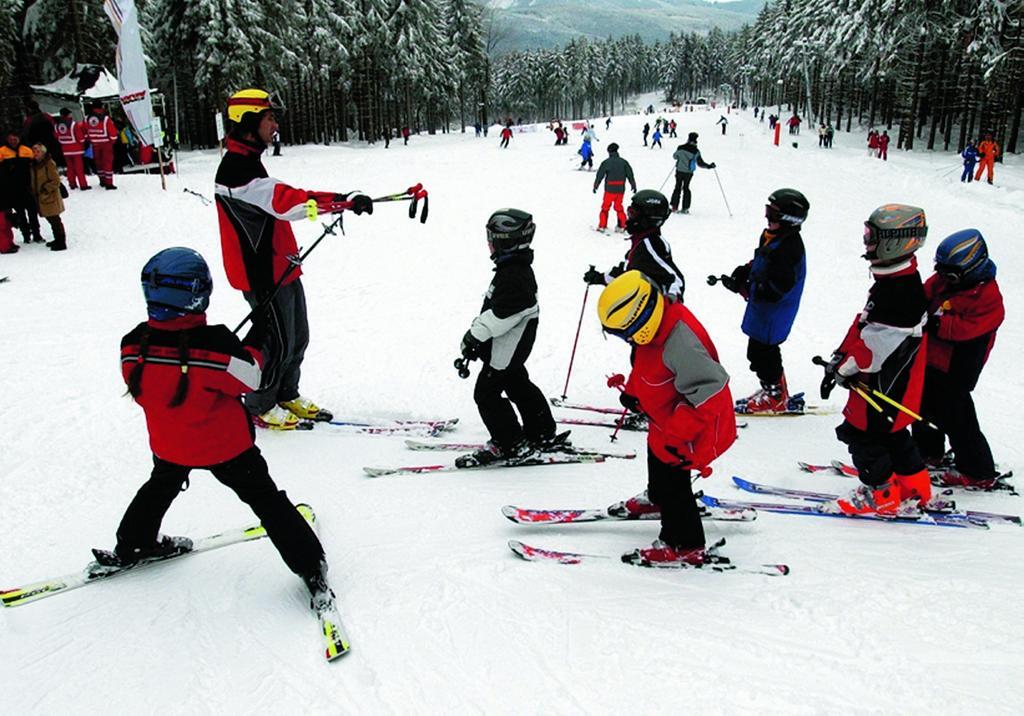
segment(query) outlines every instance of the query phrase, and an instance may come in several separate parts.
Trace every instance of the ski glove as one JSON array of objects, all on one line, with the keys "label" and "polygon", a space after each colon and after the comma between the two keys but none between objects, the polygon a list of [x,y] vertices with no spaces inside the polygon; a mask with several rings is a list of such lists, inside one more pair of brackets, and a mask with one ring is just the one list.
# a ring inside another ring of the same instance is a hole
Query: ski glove
[{"label": "ski glove", "polygon": [[473,335],[470,330],[463,336],[460,347],[461,355],[468,360],[476,359],[479,355],[483,343]]},{"label": "ski glove", "polygon": [[709,163],[707,168],[710,169],[716,169],[716,163],[712,162],[710,163]]},{"label": "ski glove", "polygon": [[360,192],[353,192],[344,196],[352,203],[352,212],[357,215],[366,214],[372,214],[374,209],[373,202],[369,196]]},{"label": "ski glove", "polygon": [[619,401],[622,406],[631,412],[642,415],[643,411],[640,406],[640,402],[638,398],[625,392],[621,392],[619,395]]},{"label": "ski glove", "polygon": [[584,275],[583,280],[590,285],[599,285],[601,286],[606,285],[606,279],[604,273],[597,270],[594,266],[590,266]]},{"label": "ski glove", "polygon": [[624,264],[620,263],[620,264],[613,267],[609,270],[608,275],[611,279],[614,279],[621,275],[625,272]]}]

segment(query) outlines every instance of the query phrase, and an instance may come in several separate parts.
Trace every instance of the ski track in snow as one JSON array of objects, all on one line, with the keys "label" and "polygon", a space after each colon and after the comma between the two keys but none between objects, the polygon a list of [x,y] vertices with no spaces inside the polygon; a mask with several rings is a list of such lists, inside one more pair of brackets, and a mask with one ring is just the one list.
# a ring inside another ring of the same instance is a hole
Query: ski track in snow
[{"label": "ski track in snow", "polygon": [[[274,477],[293,499],[314,505],[352,653],[327,665],[304,591],[266,539],[161,565],[0,615],[0,636],[8,659],[0,684],[4,712],[217,713],[301,707],[301,711],[567,713],[684,708],[691,711],[1015,713],[1024,699],[1024,625],[1019,604],[1022,531],[1007,526],[985,532],[881,525],[763,514],[751,524],[707,523],[708,539],[727,538],[726,554],[741,563],[788,562],[794,571],[786,579],[631,569],[615,562],[577,567],[522,563],[505,546],[511,537],[542,546],[615,555],[652,540],[656,523],[520,527],[500,516],[502,504],[550,508],[603,507],[645,486],[644,437],[624,432],[615,448],[637,450],[638,460],[585,465],[367,479],[361,466],[441,462],[455,455],[414,453],[398,438],[316,432],[258,435]],[[499,151],[497,135],[412,136],[409,146],[290,147],[265,161],[271,174],[304,188],[386,194],[422,181],[431,194],[428,224],[408,220],[405,205],[377,205],[373,217],[346,216],[346,236],[326,239],[304,266],[312,336],[304,367],[303,392],[341,416],[461,417],[454,440],[482,439],[470,381],[459,380],[451,364],[491,275],[483,227],[492,210],[512,205],[534,212],[542,320],[529,372],[549,396],[561,393],[589,263],[606,269],[620,260],[626,245],[619,236],[594,234],[600,196],[590,192],[595,174],[571,171],[577,139],[563,149],[543,127]],[[142,412],[124,397],[117,361],[118,339],[145,316],[138,275],[148,256],[169,245],[189,245],[206,255],[216,280],[209,320],[234,326],[248,307],[224,279],[214,209],[182,189],[211,194],[217,151],[184,154],[165,194],[154,177],[118,177],[120,192],[72,193],[65,216],[71,250],[57,256],[35,245],[0,260],[5,310],[0,415],[7,430],[0,456],[0,585],[7,587],[76,570],[89,559],[89,546],[110,546],[120,515],[151,467]],[[830,354],[863,304],[869,284],[861,247],[862,223],[878,204],[900,201],[925,207],[931,228],[921,261],[926,276],[941,238],[968,225],[982,229],[998,267],[1008,315],[974,398],[997,459],[1011,468],[1024,462],[1016,434],[1024,383],[1015,360],[1024,345],[1022,310],[1024,171],[1017,156],[996,167],[998,185],[961,185],[956,155],[892,152],[888,163],[866,157],[861,134],[838,133],[833,151],[819,150],[810,133],[772,148],[766,126],[734,113],[724,138],[711,111],[676,114],[680,139],[697,130],[706,160],[715,161],[735,217],[728,218],[713,172],[698,171],[691,215],[671,217],[664,231],[688,280],[687,303],[708,327],[740,397],[757,387],[745,361],[741,300],[703,280],[749,259],[760,232],[766,195],[784,185],[805,191],[812,207],[804,232],[809,274],[800,315],[783,352],[790,385],[815,397],[821,374],[809,357]],[[805,489],[846,490],[853,480],[798,472],[795,462],[846,458],[831,416],[754,421],[700,487],[714,496],[749,499],[731,486],[730,475]],[[208,475],[197,472],[164,521],[165,533],[200,536],[253,521],[246,507]],[[601,335],[594,313],[598,291],[591,289],[569,394],[575,401],[615,405],[604,376],[628,370],[628,348]],[[635,170],[639,188],[657,188],[672,166],[673,139],[661,150],[640,147],[641,115],[597,121],[596,162],[614,140]],[[1003,495],[963,494],[955,498],[966,508],[1021,513],[1024,501]],[[576,444],[608,447],[607,430],[577,427]],[[300,245],[311,245],[319,227],[297,222]]]}]

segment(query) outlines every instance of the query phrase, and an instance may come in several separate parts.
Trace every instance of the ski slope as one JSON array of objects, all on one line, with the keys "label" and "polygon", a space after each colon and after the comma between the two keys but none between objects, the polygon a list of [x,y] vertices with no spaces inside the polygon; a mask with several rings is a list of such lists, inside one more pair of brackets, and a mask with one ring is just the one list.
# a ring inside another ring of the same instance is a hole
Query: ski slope
[{"label": "ski slope", "polygon": [[[410,452],[401,439],[317,431],[307,434],[259,434],[258,441],[280,486],[315,508],[353,652],[337,663],[325,663],[305,591],[265,539],[159,566],[26,607],[0,611],[0,709],[5,713],[240,713],[244,712],[425,713],[761,712],[772,713],[1011,713],[1024,704],[1024,625],[1020,604],[1024,532],[1011,526],[976,531],[885,525],[762,513],[752,524],[706,523],[708,539],[728,538],[725,553],[739,561],[789,563],[789,578],[644,570],[614,563],[575,567],[522,563],[505,547],[509,538],[558,549],[617,554],[652,541],[658,528],[652,523],[521,527],[504,520],[499,507],[602,507],[645,488],[644,436],[623,433],[616,447],[639,451],[637,461],[368,479],[362,466],[431,463],[444,454]],[[621,236],[594,233],[601,194],[591,194],[594,174],[575,172],[577,136],[564,148],[542,127],[499,150],[497,133],[413,136],[408,144],[284,148],[284,156],[265,158],[270,173],[302,188],[388,194],[421,181],[431,194],[428,223],[409,221],[405,204],[377,206],[374,216],[346,217],[346,236],[326,239],[303,267],[312,337],[304,367],[303,392],[341,417],[461,417],[456,440],[485,437],[472,398],[472,380],[460,380],[451,364],[491,276],[483,225],[493,210],[510,205],[533,212],[542,317],[529,372],[548,395],[560,395],[585,288],[581,277],[590,263],[608,269],[627,248]],[[145,316],[138,274],[149,256],[168,245],[189,245],[206,255],[215,277],[209,320],[235,325],[248,308],[223,277],[215,210],[185,188],[212,196],[217,151],[184,153],[165,193],[153,177],[117,177],[120,191],[71,195],[65,216],[70,250],[56,255],[37,245],[0,259],[2,286],[0,504],[0,588],[66,573],[86,564],[91,546],[111,546],[121,514],[151,466],[143,414],[125,397],[118,367],[119,338]],[[746,364],[741,299],[703,280],[749,259],[760,232],[766,195],[783,185],[803,190],[812,204],[804,232],[809,272],[801,312],[783,352],[791,389],[816,394],[821,372],[809,360],[834,349],[862,304],[870,282],[861,248],[862,222],[879,203],[905,202],[926,208],[931,232],[921,256],[925,276],[939,240],[961,227],[981,228],[997,264],[1008,315],[975,396],[983,426],[1002,465],[1022,467],[1024,448],[1018,441],[1024,382],[1016,362],[1023,348],[1024,170],[1016,157],[996,167],[996,185],[961,185],[956,155],[892,151],[888,163],[866,157],[861,135],[837,134],[833,151],[819,149],[813,132],[771,147],[766,125],[731,113],[728,137],[719,134],[717,111],[676,114],[680,137],[653,151],[639,145],[644,116],[615,117],[609,132],[598,119],[595,167],[615,140],[644,188],[657,188],[672,169],[671,153],[692,130],[717,170],[734,216],[729,218],[713,172],[698,171],[691,215],[671,217],[664,231],[688,280],[687,303],[709,329],[740,397],[757,386]],[[795,461],[821,462],[847,455],[832,433],[839,416],[754,420],[701,487],[716,496],[750,500],[731,486],[730,475],[797,488],[836,491],[854,486],[848,478],[800,474]],[[198,537],[252,521],[247,508],[206,473],[196,473],[165,519],[164,532]],[[615,405],[604,376],[628,370],[628,347],[600,333],[591,290],[568,395],[582,402]],[[1020,514],[1024,500],[1002,494],[957,496],[962,507]],[[606,429],[576,428],[575,444],[609,447]],[[296,223],[300,244],[311,245],[319,226]]]}]

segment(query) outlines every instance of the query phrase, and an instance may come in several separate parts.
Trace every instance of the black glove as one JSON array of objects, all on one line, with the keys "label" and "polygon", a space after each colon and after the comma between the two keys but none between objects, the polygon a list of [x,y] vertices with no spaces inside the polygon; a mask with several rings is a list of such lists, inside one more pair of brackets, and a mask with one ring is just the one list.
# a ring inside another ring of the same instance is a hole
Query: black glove
[{"label": "black glove", "polygon": [[631,412],[639,414],[644,414],[638,398],[625,392],[621,392],[619,395],[619,401],[622,406]]},{"label": "black glove", "polygon": [[713,163],[709,163],[707,168],[710,169],[715,169],[717,165],[715,164],[717,163],[711,162]]},{"label": "black glove", "polygon": [[686,467],[692,465],[692,461],[688,457],[684,455],[676,448],[670,445],[665,445],[665,450],[680,460],[679,467]]},{"label": "black glove", "polygon": [[473,335],[470,330],[463,336],[460,347],[461,355],[468,360],[476,359],[479,356],[482,342]]},{"label": "black glove", "polygon": [[737,286],[745,286],[749,281],[751,269],[750,263],[737,266],[733,271],[730,276],[736,283]]},{"label": "black glove", "polygon": [[733,277],[722,275],[717,280],[728,290],[735,293],[739,293],[740,289],[740,285],[738,283]]},{"label": "black glove", "polygon": [[850,377],[844,377],[838,371],[839,365],[845,360],[846,355],[838,351],[833,354],[828,362],[822,366],[824,370],[825,374],[820,385],[820,395],[822,399],[827,399],[837,384],[842,387],[847,388],[856,381],[857,373]]},{"label": "black glove", "polygon": [[360,192],[354,192],[345,196],[346,199],[352,202],[352,212],[357,215],[365,214],[372,214],[374,209],[373,201],[369,196]]},{"label": "black glove", "polygon": [[595,186],[593,189],[593,193],[596,194],[598,190],[598,187]]},{"label": "black glove", "polygon": [[594,266],[590,266],[584,275],[583,280],[590,285],[605,285],[606,283],[605,275],[601,272],[597,270]]},{"label": "black glove", "polygon": [[928,318],[926,328],[927,333],[932,334],[937,334],[939,330],[940,322],[940,316],[937,314],[931,314]]}]

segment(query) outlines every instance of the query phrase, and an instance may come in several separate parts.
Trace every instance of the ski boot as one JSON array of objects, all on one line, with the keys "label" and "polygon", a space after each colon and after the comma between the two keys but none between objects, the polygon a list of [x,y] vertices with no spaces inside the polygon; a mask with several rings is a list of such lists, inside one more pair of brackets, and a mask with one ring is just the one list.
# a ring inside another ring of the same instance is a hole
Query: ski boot
[{"label": "ski boot", "polygon": [[468,454],[460,456],[454,461],[457,468],[471,468],[480,467],[496,463],[514,464],[525,461],[539,454],[538,450],[528,440],[522,439],[508,448],[502,448],[493,441],[489,441],[480,449]]},{"label": "ski boot", "polygon": [[533,441],[533,445],[539,453],[574,453],[575,451],[569,437],[572,431],[563,431],[565,432],[553,434],[552,436]]},{"label": "ski boot", "polygon": [[157,542],[150,546],[141,548],[130,548],[120,544],[112,551],[96,549],[92,550],[96,562],[102,567],[127,568],[142,562],[158,561],[179,555],[191,551],[193,547],[193,541],[187,537],[180,537],[160,536]]},{"label": "ski boot", "polygon": [[335,594],[330,588],[326,579],[327,565],[325,561],[321,561],[319,567],[311,573],[307,575],[303,575],[302,578],[311,596],[310,607],[318,613],[334,604]]},{"label": "ski boot", "polygon": [[708,549],[704,547],[688,548],[669,545],[660,539],[656,539],[650,546],[637,549],[632,552],[624,554],[621,558],[624,563],[648,567],[700,567],[711,562],[721,562],[725,559],[718,557],[714,552],[714,547]]},{"label": "ski boot", "polygon": [[333,419],[333,413],[319,407],[309,399],[299,396],[292,400],[281,402],[277,405],[287,410],[301,420],[320,421],[329,421]]},{"label": "ski boot", "polygon": [[986,479],[976,479],[958,470],[954,467],[948,467],[943,470],[931,473],[929,482],[940,487],[961,487],[969,490],[988,491],[1000,489],[1003,484],[1004,475],[999,475]]},{"label": "ski boot", "polygon": [[879,486],[860,484],[847,497],[838,499],[831,503],[823,503],[822,511],[830,512],[837,512],[846,515],[878,514],[888,516],[896,516],[902,503],[900,487],[895,480],[890,480]]},{"label": "ski boot", "polygon": [[625,233],[625,227],[623,226],[617,226],[614,230],[615,233],[620,234]]},{"label": "ski boot", "polygon": [[773,413],[780,413],[789,411],[789,396],[784,374],[776,384],[761,382],[761,389],[750,396],[736,401],[736,412],[744,414]]},{"label": "ski boot", "polygon": [[300,423],[300,419],[288,409],[280,405],[276,405],[268,411],[258,416],[252,416],[253,423],[258,427],[272,430],[287,431],[296,429]]},{"label": "ski boot", "polygon": [[901,500],[911,502],[923,508],[932,500],[932,486],[928,470],[922,470],[911,475],[894,474],[892,480],[899,488]]},{"label": "ski boot", "polygon": [[601,226],[599,226],[594,230],[598,233],[607,235],[609,232],[607,227]]},{"label": "ski boot", "polygon": [[[642,519],[650,515],[660,515],[660,507],[649,500],[648,495],[648,490],[644,491],[626,500],[615,503],[607,508],[607,513],[612,517],[628,519]],[[653,519],[652,516],[647,519]]]}]

